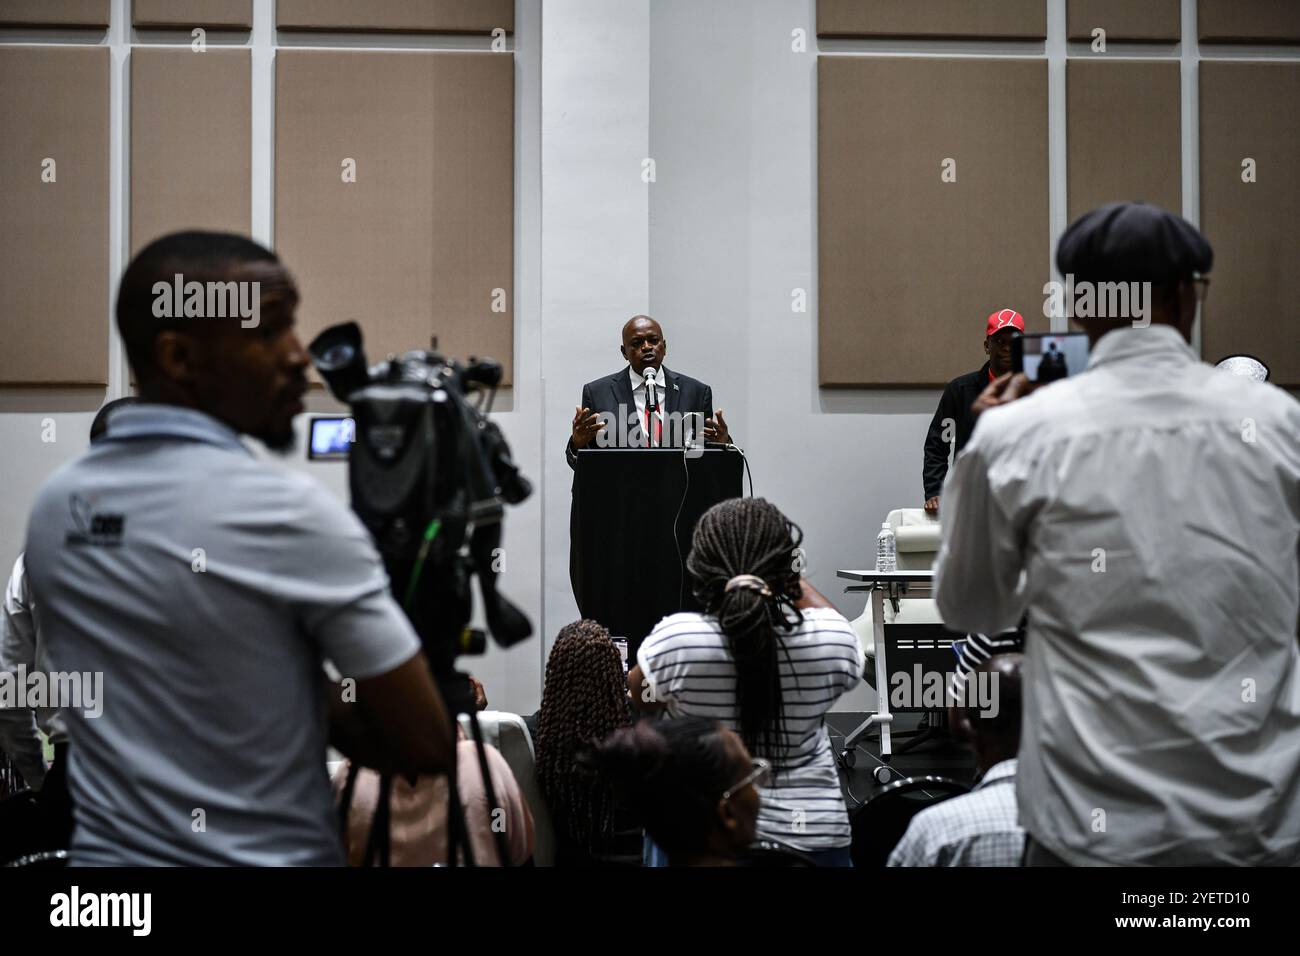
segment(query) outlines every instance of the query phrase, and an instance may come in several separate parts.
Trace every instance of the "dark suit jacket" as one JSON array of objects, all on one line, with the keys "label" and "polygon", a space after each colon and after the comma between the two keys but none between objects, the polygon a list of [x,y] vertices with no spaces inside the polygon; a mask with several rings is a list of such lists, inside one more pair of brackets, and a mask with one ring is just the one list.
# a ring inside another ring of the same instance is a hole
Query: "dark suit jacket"
[{"label": "dark suit jacket", "polygon": [[[703,421],[713,417],[712,393],[710,386],[664,367],[660,369],[665,383],[664,393],[659,400],[665,414],[694,412],[703,414],[698,424],[702,438]],[[601,414],[608,413],[611,419],[619,414],[620,404],[628,412],[635,413],[636,405],[632,390],[628,366],[619,371],[588,383],[582,389],[581,406]],[[576,545],[578,533],[576,498],[571,505],[570,531],[571,535],[570,556],[571,585],[580,610],[584,607],[579,585],[580,556]],[[570,468],[576,469],[577,453],[569,439],[566,443],[565,455]],[[663,435],[663,445],[668,447],[674,438],[684,438],[665,428]],[[605,450],[593,440],[587,447],[591,449]],[[576,491],[576,472],[572,488]],[[618,423],[611,420],[611,427],[617,427]]]},{"label": "dark suit jacket", "polygon": [[989,383],[989,363],[985,363],[979,370],[956,378],[946,386],[929,428],[924,447],[923,476],[923,490],[926,499],[940,494],[948,469],[948,444],[943,437],[945,419],[952,419],[954,423],[955,454],[960,453],[969,440],[976,421],[970,407]]},{"label": "dark suit jacket", "polygon": [[[702,440],[703,420],[713,418],[713,411],[711,387],[694,379],[663,367],[661,371],[666,385],[659,400],[665,414],[703,413],[699,425]],[[601,414],[609,413],[610,418],[618,416],[620,405],[628,412],[635,412],[636,405],[632,390],[628,366],[618,372],[587,383],[582,390],[581,406]],[[576,452],[570,439],[566,444],[566,460],[571,468],[576,468]],[[663,434],[663,444],[667,447],[684,436],[671,434],[666,428]],[[587,447],[591,449],[600,449],[594,439]],[[611,428],[619,423],[611,421]]]}]

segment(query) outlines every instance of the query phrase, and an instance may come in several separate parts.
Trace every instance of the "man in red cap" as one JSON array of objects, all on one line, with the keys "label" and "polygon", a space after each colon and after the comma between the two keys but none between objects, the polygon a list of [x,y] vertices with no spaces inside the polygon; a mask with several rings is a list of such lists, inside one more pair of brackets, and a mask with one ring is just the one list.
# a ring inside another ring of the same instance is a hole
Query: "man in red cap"
[{"label": "man in red cap", "polygon": [[954,455],[960,452],[970,438],[976,418],[971,413],[971,405],[989,383],[1011,369],[1011,341],[1025,332],[1025,324],[1022,315],[1009,307],[993,312],[987,319],[984,346],[988,360],[979,370],[957,377],[946,386],[929,428],[924,447],[923,482],[926,512],[932,515],[938,514],[941,489],[948,470],[949,443],[955,441]]}]

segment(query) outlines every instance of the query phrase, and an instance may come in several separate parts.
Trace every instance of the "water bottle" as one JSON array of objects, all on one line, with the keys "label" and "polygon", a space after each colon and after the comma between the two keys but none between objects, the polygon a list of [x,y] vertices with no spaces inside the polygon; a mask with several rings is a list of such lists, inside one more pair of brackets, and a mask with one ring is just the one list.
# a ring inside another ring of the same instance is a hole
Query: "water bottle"
[{"label": "water bottle", "polygon": [[877,559],[876,572],[892,572],[897,570],[896,559],[896,541],[895,536],[888,522],[883,522],[881,530],[877,538]]}]

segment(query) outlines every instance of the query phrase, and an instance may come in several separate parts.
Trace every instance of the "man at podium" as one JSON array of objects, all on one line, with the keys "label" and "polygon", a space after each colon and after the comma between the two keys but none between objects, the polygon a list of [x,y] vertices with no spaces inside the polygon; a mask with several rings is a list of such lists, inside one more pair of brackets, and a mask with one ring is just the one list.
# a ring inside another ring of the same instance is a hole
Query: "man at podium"
[{"label": "man at podium", "polygon": [[[648,448],[678,448],[712,443],[731,444],[732,440],[721,408],[714,413],[711,386],[663,367],[667,342],[659,324],[647,315],[635,315],[623,326],[620,352],[628,364],[623,369],[583,385],[580,405],[576,408],[565,452],[569,467],[577,469],[578,450]],[[580,609],[584,608],[580,578],[579,518],[577,496],[578,481],[575,473],[570,527],[571,537],[570,560],[571,584]],[[673,513],[662,514],[664,524],[671,525]]]},{"label": "man at podium", "polygon": [[[576,408],[565,456],[571,469],[576,467],[576,452],[584,448],[680,447],[693,441],[732,443],[721,408],[714,417],[711,388],[704,383],[663,367],[667,344],[659,323],[646,315],[636,315],[623,326],[620,352],[629,364],[615,373],[584,384],[580,405]],[[603,428],[605,437],[597,438]]]}]

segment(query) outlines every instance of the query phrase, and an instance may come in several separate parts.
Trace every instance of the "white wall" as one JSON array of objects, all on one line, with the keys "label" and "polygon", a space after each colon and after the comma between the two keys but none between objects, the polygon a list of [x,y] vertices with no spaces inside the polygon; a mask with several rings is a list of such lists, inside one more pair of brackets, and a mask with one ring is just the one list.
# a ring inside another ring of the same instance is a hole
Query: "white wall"
[{"label": "white wall", "polygon": [[641,179],[642,161],[649,153],[650,0],[544,0],[543,15],[542,116],[542,392],[545,397],[544,488],[544,631],[550,643],[560,627],[578,616],[568,574],[570,492],[572,475],[563,454],[582,384],[625,364],[619,356],[621,327],[629,316],[649,310],[649,191]]},{"label": "white wall", "polygon": [[[568,579],[568,521],[571,474],[561,454],[582,383],[624,365],[617,351],[621,326],[633,314],[646,310],[665,327],[668,366],[708,382],[751,463],[756,493],[774,501],[804,527],[812,583],[856,617],[864,599],[840,594],[835,569],[860,565],[873,553],[875,530],[888,509],[920,502],[921,443],[938,395],[934,392],[822,392],[816,385],[815,39],[804,54],[790,52],[790,31],[799,26],[814,34],[814,0],[545,0],[543,29],[542,132],[543,246],[542,349],[546,403],[544,587],[547,639],[577,614]],[[791,312],[791,290],[807,292],[808,312]],[[641,182],[644,158],[655,160],[655,183]],[[843,705],[860,709],[866,701],[856,694]],[[972,368],[982,360],[973,340]]]},{"label": "white wall", "polygon": [[[188,32],[168,31],[138,34],[126,28],[129,0],[113,0],[113,28],[102,38],[72,31],[0,31],[0,42],[94,43],[109,46],[112,52],[110,241],[111,293],[98,322],[110,344],[109,388],[0,388],[0,561],[4,580],[23,545],[28,511],[41,484],[61,465],[83,453],[94,413],[106,399],[127,393],[127,369],[111,320],[118,277],[127,260],[129,228],[129,132],[123,120],[130,115],[127,80],[132,43],[189,44]],[[515,387],[501,392],[497,417],[523,471],[540,486],[542,443],[540,276],[541,190],[540,186],[541,0],[519,0],[516,15],[516,185],[515,189],[516,291]],[[273,8],[271,0],[255,0],[253,34],[208,33],[208,44],[247,46],[253,50],[253,231],[256,239],[273,242]],[[521,507],[510,509],[504,540],[506,562],[500,588],[538,625],[542,609],[542,492],[541,488]],[[461,665],[484,680],[493,706],[528,713],[540,702],[543,643],[537,637],[507,652],[492,645],[483,659],[462,658]],[[319,46],[342,45],[355,49],[488,49],[488,38],[388,35],[342,36],[314,37]],[[314,476],[343,500],[348,500],[346,466],[339,463],[308,463],[302,439],[305,417],[298,422],[299,444],[283,463]],[[342,407],[325,394],[308,397],[309,412],[336,412]],[[54,442],[47,441],[49,420],[55,424]]]},{"label": "white wall", "polygon": [[[814,0],[520,0],[517,4],[516,381],[497,416],[523,469],[537,487],[532,500],[508,513],[503,591],[525,609],[540,636],[509,652],[492,646],[484,659],[461,661],[484,681],[494,706],[527,713],[539,704],[545,653],[559,627],[578,616],[568,580],[568,524],[571,474],[561,453],[582,383],[623,365],[618,349],[621,326],[630,315],[647,311],[660,320],[669,339],[669,365],[708,382],[752,464],[756,493],[774,500],[804,527],[812,582],[854,616],[862,598],[842,599],[833,571],[866,561],[881,514],[919,498],[920,445],[935,393],[823,393],[816,387],[815,170],[815,39],[806,54],[790,53],[789,32],[798,25],[814,33]],[[94,409],[126,388],[123,368],[115,364],[110,389],[0,390],[0,561],[10,562],[21,549],[27,511],[39,486],[57,466],[81,453]],[[114,235],[124,257],[127,230],[124,72],[132,38],[116,29],[107,41],[114,48]],[[273,234],[266,203],[273,194],[270,113],[255,110],[254,219],[259,235]],[[300,445],[287,464],[313,474],[346,501],[346,466],[303,461]],[[254,46],[258,85],[271,83],[267,12],[258,0]],[[372,37],[365,46],[437,46],[437,40]],[[809,311],[791,313],[791,289],[807,289]],[[339,409],[326,395],[311,396],[312,412]],[[642,160],[656,160],[656,183],[641,182]],[[42,421],[56,421],[57,442],[42,442]]]},{"label": "white wall", "polygon": [[[816,71],[815,0],[654,0],[651,17],[651,153],[657,161],[659,181],[650,188],[651,313],[662,323],[671,345],[667,364],[713,384],[715,405],[724,408],[734,436],[750,458],[755,494],[773,501],[804,529],[809,580],[851,618],[862,612],[863,595],[845,595],[835,569],[871,565],[878,523],[891,508],[920,505],[922,442],[939,393],[930,391],[823,391],[817,386],[816,237]],[[790,33],[800,27],[808,35],[808,52],[792,52]],[[866,689],[842,700],[839,709],[864,709]],[[792,312],[792,289],[806,290],[808,312]],[[983,361],[977,336],[970,343],[972,369]]]},{"label": "white wall", "polygon": [[[529,713],[539,702],[545,652],[559,627],[577,616],[568,581],[568,522],[571,474],[561,454],[582,383],[621,367],[620,328],[630,315],[646,311],[661,321],[669,340],[668,365],[709,382],[752,466],[756,493],[774,501],[804,528],[810,579],[852,618],[863,608],[862,595],[844,596],[834,570],[869,562],[878,523],[891,508],[919,504],[921,445],[937,391],[820,390],[817,381],[815,0],[520,0],[517,4],[516,381],[498,417],[536,494],[507,518],[504,591],[524,608],[541,636],[508,653],[493,647],[482,661],[462,661],[485,681],[494,706]],[[36,489],[55,467],[79,453],[93,412],[106,390],[0,390],[0,559],[9,562],[21,547],[25,517]],[[1047,44],[899,42],[820,44],[821,54],[1047,55],[1054,79],[1051,129],[1063,121],[1064,0],[1050,0]],[[126,247],[124,73],[130,37],[114,30],[113,234],[119,258]],[[271,115],[254,111],[254,231],[270,236]],[[348,45],[466,48],[466,39],[370,36]],[[1052,162],[1054,231],[1063,226],[1065,155],[1059,142]],[[294,461],[346,497],[343,465],[310,464]],[[255,31],[255,85],[270,83],[266,34]],[[58,442],[41,442],[41,423],[48,416],[57,422]],[[808,312],[791,311],[791,290],[806,290]],[[791,51],[791,30],[806,30],[807,52]],[[642,183],[642,160],[655,159],[656,182]],[[972,368],[982,361],[977,330],[968,346]],[[257,23],[269,26],[269,2],[256,0]],[[121,364],[112,371],[111,395],[123,392]],[[1124,56],[1171,55],[1128,45]],[[861,710],[867,699],[859,692],[841,705]],[[337,407],[317,395],[313,411]],[[1200,54],[1189,41],[1182,53],[1194,61]],[[126,0],[114,0],[115,14],[126,12]]]}]

